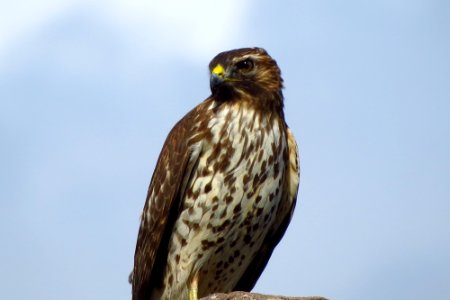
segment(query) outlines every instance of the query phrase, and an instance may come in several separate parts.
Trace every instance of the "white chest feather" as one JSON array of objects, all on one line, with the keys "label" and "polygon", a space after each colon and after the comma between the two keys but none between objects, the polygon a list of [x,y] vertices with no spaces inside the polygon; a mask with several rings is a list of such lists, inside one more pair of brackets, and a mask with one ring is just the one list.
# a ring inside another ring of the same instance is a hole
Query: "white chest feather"
[{"label": "white chest feather", "polygon": [[[186,187],[183,209],[175,225],[169,248],[169,256],[166,274],[175,274],[171,291],[179,290],[180,295],[186,292],[186,283],[190,274],[199,274],[199,294],[214,290],[219,282],[223,292],[237,284],[231,278],[240,278],[231,274],[243,273],[262,242],[275,218],[280,200],[285,171],[287,144],[285,135],[277,120],[245,107],[234,109],[230,106],[221,110],[208,123],[211,139],[207,141],[202,141],[198,163]],[[223,290],[225,282],[229,282],[228,286]]]}]

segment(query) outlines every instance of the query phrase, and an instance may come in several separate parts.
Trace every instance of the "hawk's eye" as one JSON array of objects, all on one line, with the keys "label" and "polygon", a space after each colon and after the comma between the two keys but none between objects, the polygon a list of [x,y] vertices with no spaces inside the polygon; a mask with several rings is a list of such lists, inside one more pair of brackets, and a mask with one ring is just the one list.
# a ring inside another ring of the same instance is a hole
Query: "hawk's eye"
[{"label": "hawk's eye", "polygon": [[236,65],[237,69],[244,72],[248,72],[248,71],[252,70],[254,65],[253,60],[249,59],[245,59],[245,60],[240,61],[236,63]]}]

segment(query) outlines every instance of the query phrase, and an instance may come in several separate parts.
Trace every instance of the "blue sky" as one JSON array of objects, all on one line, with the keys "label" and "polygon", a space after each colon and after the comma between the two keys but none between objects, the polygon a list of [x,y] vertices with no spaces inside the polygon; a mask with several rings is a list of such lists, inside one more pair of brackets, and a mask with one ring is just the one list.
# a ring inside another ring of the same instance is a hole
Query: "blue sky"
[{"label": "blue sky", "polygon": [[388,0],[370,1],[229,1],[222,3],[203,1],[96,1],[18,1],[0,4],[0,183],[0,299],[126,299],[131,297],[127,277],[131,269],[139,219],[149,181],[162,144],[171,127],[189,110],[209,95],[207,66],[213,55],[225,50],[248,46],[262,46],[279,62],[285,81],[286,118],[299,142],[302,172],[298,206],[289,230],[278,247],[255,289],[260,292],[290,295],[322,295],[334,299],[450,299],[450,36],[450,6],[447,1]]}]

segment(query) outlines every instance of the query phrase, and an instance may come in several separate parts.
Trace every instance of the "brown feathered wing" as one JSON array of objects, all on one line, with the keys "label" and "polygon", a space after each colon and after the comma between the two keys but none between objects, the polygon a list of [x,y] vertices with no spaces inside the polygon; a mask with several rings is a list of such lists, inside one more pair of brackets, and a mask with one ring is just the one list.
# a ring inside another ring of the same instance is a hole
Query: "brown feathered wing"
[{"label": "brown feathered wing", "polygon": [[192,125],[196,112],[195,108],[175,125],[168,136],[161,152],[151,180],[142,216],[135,253],[134,269],[131,275],[133,300],[149,299],[154,288],[161,284],[163,273],[167,258],[168,245],[174,224],[179,214],[183,190],[190,178],[192,169],[197,162],[198,154],[188,144],[188,138],[191,133]]}]

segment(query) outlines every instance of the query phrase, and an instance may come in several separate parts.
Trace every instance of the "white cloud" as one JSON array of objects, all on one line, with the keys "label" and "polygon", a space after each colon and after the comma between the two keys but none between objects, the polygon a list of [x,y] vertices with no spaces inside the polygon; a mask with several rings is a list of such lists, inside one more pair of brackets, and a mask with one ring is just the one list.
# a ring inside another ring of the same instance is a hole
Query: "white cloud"
[{"label": "white cloud", "polygon": [[250,3],[238,0],[218,2],[205,0],[195,1],[150,1],[141,0],[132,2],[118,1],[109,7],[109,12],[123,28],[127,28],[130,33],[151,43],[152,47],[156,47],[163,51],[181,52],[180,48],[194,59],[198,58],[204,61],[205,55],[214,55],[219,50],[223,50],[235,43],[239,36],[239,32],[243,25]]},{"label": "white cloud", "polygon": [[18,40],[24,36],[36,30],[50,20],[56,17],[70,8],[76,1],[69,1],[47,0],[43,1],[21,0],[15,1],[3,1],[0,5],[0,58],[3,58],[6,51]]},{"label": "white cloud", "polygon": [[235,0],[219,2],[205,0],[193,1],[159,1],[143,0],[127,1],[123,0],[113,1],[102,1],[94,3],[71,0],[66,1],[50,0],[41,1],[19,0],[0,4],[0,60],[5,57],[6,53],[18,42],[37,32],[52,21],[66,14],[73,8],[88,10],[101,19],[106,19],[114,26],[117,31],[133,41],[138,41],[138,45],[151,47],[152,52],[145,55],[151,55],[155,52],[162,53],[183,53],[192,59],[204,61],[205,57],[210,57],[220,51],[236,46],[240,29],[245,21],[245,16],[252,2]]}]

